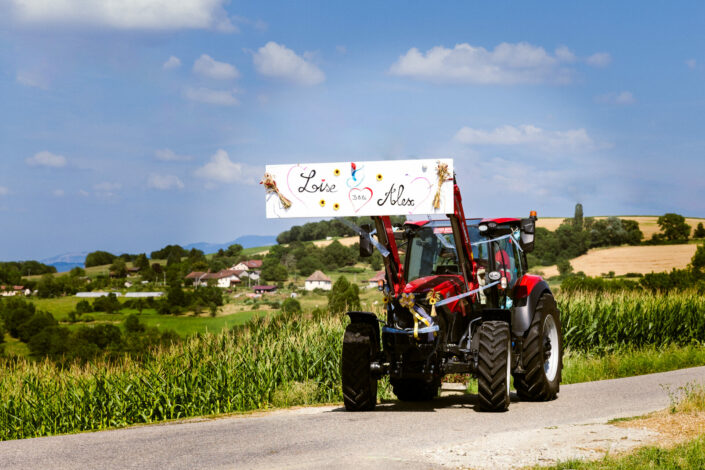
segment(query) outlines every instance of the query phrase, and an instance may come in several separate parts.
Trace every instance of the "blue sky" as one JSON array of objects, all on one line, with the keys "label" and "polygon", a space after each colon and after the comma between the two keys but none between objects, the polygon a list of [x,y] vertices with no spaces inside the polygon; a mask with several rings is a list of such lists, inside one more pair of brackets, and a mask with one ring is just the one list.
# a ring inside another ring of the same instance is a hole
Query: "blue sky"
[{"label": "blue sky", "polygon": [[522,215],[533,209],[546,216],[570,216],[575,202],[582,201],[587,215],[671,213],[705,217],[705,5],[701,2],[442,2],[230,2],[215,0],[89,2],[84,0],[0,0],[0,259],[38,259],[65,252],[104,249],[116,252],[146,252],[169,243],[224,242],[246,234],[276,234],[298,220],[266,220],[262,187],[257,184],[266,164],[321,161],[454,157],[468,216]]}]

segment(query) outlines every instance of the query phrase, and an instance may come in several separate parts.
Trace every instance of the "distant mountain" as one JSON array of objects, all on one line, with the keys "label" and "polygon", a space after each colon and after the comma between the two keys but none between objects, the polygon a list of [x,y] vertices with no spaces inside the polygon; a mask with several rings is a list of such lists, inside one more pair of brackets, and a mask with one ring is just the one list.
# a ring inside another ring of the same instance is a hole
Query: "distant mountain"
[{"label": "distant mountain", "polygon": [[229,242],[218,244],[215,243],[201,242],[189,244],[182,247],[188,250],[195,248],[202,251],[206,254],[215,253],[221,249],[226,250],[231,244],[239,244],[243,246],[243,248],[249,248],[263,246],[267,246],[276,244],[276,236],[246,235]]},{"label": "distant mountain", "polygon": [[75,267],[79,267],[83,268],[86,256],[87,256],[88,252],[76,252],[72,253],[67,253],[40,260],[41,263],[56,267],[58,272],[64,272],[69,271]]}]

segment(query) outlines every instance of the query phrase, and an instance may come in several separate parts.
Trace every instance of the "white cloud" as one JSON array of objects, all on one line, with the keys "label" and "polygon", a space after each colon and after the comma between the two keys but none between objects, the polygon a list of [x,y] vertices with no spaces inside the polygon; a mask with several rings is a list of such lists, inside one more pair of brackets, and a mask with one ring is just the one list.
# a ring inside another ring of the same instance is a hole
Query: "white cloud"
[{"label": "white cloud", "polygon": [[51,193],[56,197],[62,197],[65,195],[65,191],[62,189],[56,189]]},{"label": "white cloud", "polygon": [[210,78],[220,80],[226,80],[238,78],[240,75],[239,71],[231,64],[217,61],[208,55],[204,54],[195,61],[193,68],[194,73]]},{"label": "white cloud", "polygon": [[44,90],[48,89],[49,85],[49,80],[44,76],[36,71],[32,72],[24,70],[19,70],[16,74],[16,82],[22,85],[30,87],[38,88]]},{"label": "white cloud", "polygon": [[211,160],[202,167],[198,168],[195,172],[196,176],[207,180],[224,183],[235,183],[256,184],[259,173],[259,169],[243,163],[231,161],[226,150],[219,149],[211,158]]},{"label": "white cloud", "polygon": [[7,187],[1,186],[0,187],[0,196],[3,196],[9,194],[9,189]]},{"label": "white cloud", "polygon": [[223,106],[235,106],[240,104],[239,100],[234,95],[238,90],[214,90],[202,87],[200,88],[188,88],[184,91],[184,95],[188,100],[209,104]]},{"label": "white cloud", "polygon": [[170,149],[166,148],[162,149],[155,150],[155,158],[162,161],[187,161],[192,160],[192,157],[188,155],[181,155],[177,154]]},{"label": "white cloud", "polygon": [[109,182],[105,181],[92,186],[97,196],[107,198],[111,198],[116,196],[116,192],[122,188],[122,184],[115,182]]},{"label": "white cloud", "polygon": [[611,55],[608,53],[596,53],[588,57],[585,61],[589,65],[595,67],[600,67],[600,68],[608,66],[611,63],[612,59]]},{"label": "white cloud", "polygon": [[566,46],[559,46],[555,51],[555,55],[560,61],[567,62],[575,62],[576,58],[575,54]]},{"label": "white cloud", "polygon": [[471,145],[496,145],[505,146],[520,145],[535,146],[544,150],[555,151],[578,150],[588,150],[597,147],[584,128],[561,131],[547,131],[534,125],[524,125],[516,126],[506,125],[490,131],[465,127],[461,128],[453,138],[460,143]]},{"label": "white cloud", "polygon": [[564,83],[570,81],[572,70],[560,66],[562,62],[569,62],[574,58],[571,51],[562,48],[553,57],[541,47],[522,42],[517,44],[501,43],[490,51],[485,48],[464,43],[458,44],[452,49],[441,46],[434,47],[425,53],[413,48],[399,58],[390,68],[389,72],[394,75],[409,77],[421,80],[440,83],[493,84],[506,84],[555,82]]},{"label": "white cloud", "polygon": [[262,75],[274,78],[283,79],[295,83],[303,85],[315,85],[325,81],[325,74],[315,65],[305,58],[311,56],[305,52],[304,57],[298,55],[292,50],[275,42],[270,41],[266,45],[262,47],[254,54],[253,59],[256,70]]},{"label": "white cloud", "polygon": [[163,64],[163,69],[168,70],[177,68],[181,66],[181,61],[178,57],[174,56],[170,56],[168,60]]},{"label": "white cloud", "polygon": [[237,32],[237,28],[228,17],[224,7],[226,0],[108,0],[97,1],[77,0],[9,0],[13,8],[14,17],[21,23],[32,24],[64,24],[83,25],[94,28],[110,28],[122,30],[164,30],[187,29],[210,29],[225,32]]},{"label": "white cloud", "polygon": [[57,155],[47,151],[42,151],[35,154],[34,156],[26,158],[26,163],[31,166],[42,166],[53,167],[57,168],[66,166],[67,160],[63,155]]},{"label": "white cloud", "polygon": [[690,69],[694,69],[697,67],[697,63],[696,59],[691,59],[693,58],[686,60],[685,63]]},{"label": "white cloud", "polygon": [[165,175],[151,174],[148,179],[148,187],[150,188],[162,190],[177,189],[183,189],[184,185],[182,181],[175,175]]},{"label": "white cloud", "polygon": [[634,104],[636,100],[631,92],[627,91],[623,91],[619,93],[610,93],[599,95],[594,99],[599,103],[613,104],[622,105],[629,105]]}]

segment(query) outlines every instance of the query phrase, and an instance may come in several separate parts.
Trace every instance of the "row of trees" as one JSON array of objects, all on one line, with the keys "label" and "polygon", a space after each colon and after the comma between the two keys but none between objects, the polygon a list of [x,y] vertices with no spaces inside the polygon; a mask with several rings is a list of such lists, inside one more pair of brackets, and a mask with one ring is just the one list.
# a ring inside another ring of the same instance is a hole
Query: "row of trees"
[{"label": "row of trees", "polygon": [[22,277],[25,276],[52,273],[56,273],[56,268],[33,260],[28,261],[6,262],[0,262],[0,284],[7,285],[18,285],[22,284]]},{"label": "row of trees", "polygon": [[[356,235],[353,230],[338,219],[333,219],[307,223],[301,226],[293,226],[288,230],[281,233],[277,236],[277,243],[282,244],[298,241],[302,242],[327,239],[325,237],[346,237]],[[369,217],[346,217],[344,218],[359,226],[365,224],[372,224],[372,219]],[[392,216],[391,219],[393,225],[401,225],[405,220],[405,216]]]}]

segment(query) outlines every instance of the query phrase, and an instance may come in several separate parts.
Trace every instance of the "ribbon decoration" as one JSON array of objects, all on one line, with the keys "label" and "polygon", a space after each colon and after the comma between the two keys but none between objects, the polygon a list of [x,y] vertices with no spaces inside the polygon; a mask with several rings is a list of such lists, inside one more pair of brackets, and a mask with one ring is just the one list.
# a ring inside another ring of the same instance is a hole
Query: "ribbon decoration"
[{"label": "ribbon decoration", "polygon": [[451,297],[449,297],[443,300],[436,302],[434,306],[436,305],[440,307],[441,306],[455,301],[471,295],[489,288],[500,283],[500,281],[496,281],[491,283],[473,290]]},{"label": "ribbon decoration", "polygon": [[441,301],[441,296],[440,292],[437,292],[433,290],[430,290],[427,294],[426,299],[431,306],[432,307],[431,312],[431,317],[436,317],[437,315],[435,305],[440,299]]},{"label": "ribbon decoration", "polygon": [[449,175],[448,164],[442,163],[439,161],[437,165],[438,187],[435,195],[433,201],[433,205],[434,209],[440,209],[440,197],[442,184],[447,180]]},{"label": "ribbon decoration", "polygon": [[364,231],[358,226],[345,218],[339,218],[335,220],[342,222],[345,225],[349,227],[359,235],[366,236],[371,242],[375,248],[377,248],[380,253],[383,257],[388,257],[390,253],[385,247],[374,238],[372,237],[376,232],[376,230],[371,231],[373,232],[368,233]]},{"label": "ribbon decoration", "polygon": [[265,173],[262,180],[261,179],[260,184],[263,184],[265,188],[267,193],[275,193],[279,198],[284,208],[287,209],[292,206],[292,202],[284,196],[283,196],[278,188],[273,176],[269,173]]}]

